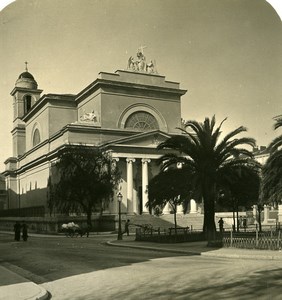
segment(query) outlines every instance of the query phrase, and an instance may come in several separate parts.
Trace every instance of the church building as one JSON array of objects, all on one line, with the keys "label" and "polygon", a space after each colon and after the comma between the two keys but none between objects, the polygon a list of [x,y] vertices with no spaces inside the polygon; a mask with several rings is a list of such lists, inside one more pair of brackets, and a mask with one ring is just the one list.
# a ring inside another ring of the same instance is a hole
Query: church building
[{"label": "church building", "polygon": [[[154,68],[153,62],[147,65],[142,51],[138,51],[136,61],[132,56],[129,61],[127,70],[118,70],[113,73],[100,72],[98,78],[77,94],[44,94],[38,85],[34,77],[27,69],[19,76],[11,93],[13,105],[13,127],[12,131],[13,147],[13,156],[8,158],[5,162],[5,172],[7,195],[5,209],[1,211],[1,216],[38,217],[45,218],[50,215],[47,207],[48,191],[48,180],[51,170],[51,165],[56,159],[59,150],[68,145],[90,145],[111,152],[112,156],[116,161],[122,174],[122,182],[119,188],[122,195],[121,211],[125,216],[148,214],[148,210],[145,205],[147,201],[147,188],[149,180],[159,172],[159,167],[155,161],[164,153],[155,149],[157,145],[172,135],[181,133],[177,128],[181,127],[181,97],[187,92],[176,82],[168,81],[165,77],[158,74]],[[116,196],[103,213],[107,215],[116,215],[118,210],[118,202]],[[196,213],[195,202],[191,207]],[[170,213],[168,208],[164,213]]]}]

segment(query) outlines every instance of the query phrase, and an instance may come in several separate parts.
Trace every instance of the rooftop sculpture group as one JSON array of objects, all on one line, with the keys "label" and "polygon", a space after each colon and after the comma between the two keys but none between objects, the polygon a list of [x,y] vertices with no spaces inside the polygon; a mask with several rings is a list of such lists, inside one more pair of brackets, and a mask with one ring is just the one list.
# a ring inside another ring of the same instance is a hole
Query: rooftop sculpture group
[{"label": "rooftop sculpture group", "polygon": [[151,60],[149,61],[151,62],[147,63],[146,58],[143,52],[145,47],[147,46],[140,46],[137,51],[137,57],[136,59],[132,56],[129,57],[127,69],[130,70],[137,72],[144,72],[153,74],[157,74],[156,67],[156,62]]}]

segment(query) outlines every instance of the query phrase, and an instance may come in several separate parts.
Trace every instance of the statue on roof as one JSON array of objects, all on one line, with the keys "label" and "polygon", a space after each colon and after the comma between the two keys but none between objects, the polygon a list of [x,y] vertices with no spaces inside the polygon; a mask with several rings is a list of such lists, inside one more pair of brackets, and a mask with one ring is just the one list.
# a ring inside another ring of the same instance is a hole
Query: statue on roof
[{"label": "statue on roof", "polygon": [[137,58],[135,59],[132,55],[128,60],[128,62],[127,69],[136,72],[142,72],[146,73],[157,74],[156,67],[156,63],[151,60],[149,63],[147,63],[146,58],[144,54],[144,48],[145,50],[146,46],[140,46],[137,51],[137,55],[136,53]]}]

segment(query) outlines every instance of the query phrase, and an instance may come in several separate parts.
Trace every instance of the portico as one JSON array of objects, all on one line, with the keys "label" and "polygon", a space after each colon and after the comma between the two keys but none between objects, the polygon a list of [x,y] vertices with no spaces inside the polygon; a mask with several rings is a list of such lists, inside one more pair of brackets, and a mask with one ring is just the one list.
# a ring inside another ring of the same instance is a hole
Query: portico
[{"label": "portico", "polygon": [[[117,162],[119,167],[122,172],[122,181],[119,187],[119,191],[124,195],[122,205],[122,213],[129,215],[136,215],[149,214],[149,210],[146,206],[148,199],[148,186],[150,179],[159,173],[160,167],[157,162],[163,153],[156,150],[156,144],[153,149],[149,147],[147,142],[150,142],[153,135],[160,142],[166,138],[166,134],[157,131],[155,132],[140,134],[136,140],[130,140],[134,145],[129,145],[128,141],[122,140],[119,144],[111,145],[112,151],[112,155]],[[196,200],[191,199],[188,209],[188,213],[196,214],[198,213]],[[163,210],[163,214],[170,214],[171,209],[168,203]],[[183,214],[183,207],[180,205],[177,210],[177,213]],[[111,211],[117,209],[113,202],[113,206],[108,210]],[[139,141],[142,138],[143,144],[141,145]],[[144,135],[146,135],[146,139],[144,139]],[[121,151],[126,149],[126,152]]]},{"label": "portico", "polygon": [[[144,154],[144,148],[140,153],[136,153],[136,148],[134,153],[122,153],[112,152],[113,157],[118,160],[118,166],[122,173],[122,181],[119,187],[120,192],[124,195],[122,206],[122,212],[131,215],[135,214],[136,215],[147,214],[150,212],[146,206],[148,199],[148,188],[149,180],[159,172],[159,167],[157,164],[157,160],[160,156],[160,154]],[[111,211],[111,208],[108,209]]]}]

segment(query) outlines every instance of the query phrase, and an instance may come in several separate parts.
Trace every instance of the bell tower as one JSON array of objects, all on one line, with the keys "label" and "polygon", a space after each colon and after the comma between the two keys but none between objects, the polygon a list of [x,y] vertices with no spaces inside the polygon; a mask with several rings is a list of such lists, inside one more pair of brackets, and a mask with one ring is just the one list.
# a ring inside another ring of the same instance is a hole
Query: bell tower
[{"label": "bell tower", "polygon": [[27,66],[27,62],[25,62],[26,65],[25,72],[21,73],[16,81],[15,86],[10,95],[13,97],[13,128],[12,132],[13,140],[13,157],[17,157],[24,154],[26,149],[25,128],[25,123],[22,119],[30,110],[32,107],[40,97],[42,90],[38,89],[38,86],[32,74],[28,72]]}]

